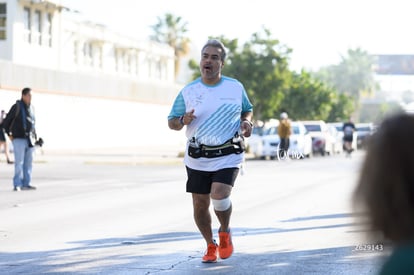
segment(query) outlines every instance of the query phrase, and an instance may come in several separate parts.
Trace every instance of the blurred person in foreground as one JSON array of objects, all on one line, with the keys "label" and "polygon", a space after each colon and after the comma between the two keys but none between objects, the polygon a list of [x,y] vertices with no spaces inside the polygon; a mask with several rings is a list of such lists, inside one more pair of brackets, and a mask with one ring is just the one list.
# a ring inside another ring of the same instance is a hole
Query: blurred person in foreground
[{"label": "blurred person in foreground", "polygon": [[[214,39],[208,41],[201,50],[201,59],[199,64],[201,73],[201,77],[186,85],[179,93],[174,102],[168,118],[169,129],[180,130],[186,125],[186,137],[188,138],[184,160],[187,173],[186,191],[192,194],[194,217],[195,222],[207,245],[207,250],[201,261],[208,263],[217,262],[217,251],[221,259],[225,259],[231,256],[233,252],[233,246],[230,229],[230,218],[232,211],[232,205],[230,195],[244,157],[243,136],[250,137],[252,130],[252,105],[249,100],[242,84],[235,79],[221,75],[226,56],[225,46],[219,41]],[[213,238],[212,223],[212,218],[209,210],[210,202],[213,204],[214,210],[220,224],[218,231],[219,241],[218,246]]]},{"label": "blurred person in foreground", "polygon": [[362,167],[358,183],[354,195],[355,205],[357,210],[367,215],[363,217],[368,219],[370,237],[374,243],[390,243],[393,247],[391,256],[387,258],[380,271],[380,275],[391,274],[414,274],[414,142],[414,116],[403,113],[398,113],[385,118],[368,144],[366,155]]},{"label": "blurred person in foreground", "polygon": [[282,112],[280,116],[280,122],[278,128],[278,133],[280,140],[280,144],[278,152],[278,158],[281,159],[288,159],[289,155],[288,151],[290,143],[291,127],[291,123],[286,112]]},{"label": "blurred person in foreground", "polygon": [[6,134],[5,134],[3,126],[3,122],[6,116],[6,112],[3,110],[1,110],[0,119],[0,151],[2,147],[3,148],[6,158],[7,163],[9,164],[13,164],[13,162],[10,157],[8,142],[6,138]]},{"label": "blurred person in foreground", "polygon": [[35,126],[35,119],[33,107],[31,104],[32,93],[31,95],[31,88],[26,87],[22,90],[21,99],[16,101],[11,108],[3,122],[3,125],[5,132],[9,137],[13,144],[14,160],[14,174],[13,181],[14,191],[27,190],[34,190],[37,188],[31,185],[30,186],[31,181],[33,156],[35,148],[36,139],[37,141]]}]

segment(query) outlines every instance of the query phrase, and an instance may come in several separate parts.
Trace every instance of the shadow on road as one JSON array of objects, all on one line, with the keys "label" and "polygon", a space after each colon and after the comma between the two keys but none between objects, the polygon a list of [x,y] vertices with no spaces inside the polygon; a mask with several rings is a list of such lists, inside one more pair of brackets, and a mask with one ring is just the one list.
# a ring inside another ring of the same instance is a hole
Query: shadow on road
[{"label": "shadow on road", "polygon": [[[202,252],[189,249],[185,242],[200,241],[201,237],[198,232],[170,232],[158,234],[151,234],[128,238],[109,238],[90,240],[86,240],[70,243],[71,248],[36,252],[0,253],[0,270],[7,270],[7,274],[158,274],[162,273],[175,274],[290,274],[357,274],[376,274],[382,259],[386,254],[381,251],[355,251],[355,246],[330,247],[327,243],[325,248],[301,250],[279,250],[274,243],[280,233],[327,229],[353,226],[353,223],[334,223],[329,225],[313,226],[293,228],[233,228],[233,235],[235,240],[246,243],[246,238],[253,239],[250,253],[236,251],[232,257],[226,260],[220,260],[214,264],[201,264],[200,259]],[[349,217],[353,215],[344,213],[322,216],[298,217],[281,222],[293,222],[307,220]],[[273,245],[268,247],[258,235],[268,235]],[[254,236],[258,237],[259,241],[254,241]]]}]

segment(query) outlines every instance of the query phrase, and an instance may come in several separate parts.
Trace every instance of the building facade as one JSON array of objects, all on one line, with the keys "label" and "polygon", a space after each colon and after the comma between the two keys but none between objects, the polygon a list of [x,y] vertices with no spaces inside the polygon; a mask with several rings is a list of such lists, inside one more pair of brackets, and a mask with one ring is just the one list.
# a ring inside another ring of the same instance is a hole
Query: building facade
[{"label": "building facade", "polygon": [[93,23],[81,18],[68,7],[62,6],[59,1],[25,0],[0,0],[0,109],[8,110],[15,100],[20,98],[20,92],[23,87],[31,87],[33,91],[33,103],[36,109],[36,121],[38,133],[45,141],[45,152],[49,149],[79,149],[111,147],[122,147],[182,144],[182,136],[171,133],[166,124],[169,107],[181,87],[174,81],[174,50],[170,46],[150,41],[141,41],[118,34],[101,25]]},{"label": "building facade", "polygon": [[[106,87],[116,86],[120,79],[130,83],[127,94],[134,100],[139,100],[139,91],[130,87],[139,87],[141,82],[144,88],[153,91],[158,89],[165,90],[165,86],[174,85],[174,49],[167,45],[150,41],[141,41],[118,34],[101,25],[84,20],[68,7],[61,6],[58,1],[26,0],[0,0],[0,60],[16,67],[19,72],[21,67],[35,68],[36,72],[43,70],[48,83],[41,83],[37,80],[35,84],[41,90],[46,90],[72,92],[75,85],[78,93],[94,94],[93,87],[95,86],[98,91],[103,91],[99,81],[94,84],[93,77],[106,78]],[[70,83],[70,74],[87,75],[90,80],[83,86],[76,78],[75,83]],[[10,87],[21,86],[21,76],[16,82],[13,78],[1,79],[1,85]],[[111,96],[116,98],[118,93],[125,99],[125,92],[119,90]],[[61,81],[63,79],[67,83],[63,86],[58,83],[51,85],[55,80]],[[107,83],[111,77],[115,84]],[[31,75],[26,77],[31,80]]]}]

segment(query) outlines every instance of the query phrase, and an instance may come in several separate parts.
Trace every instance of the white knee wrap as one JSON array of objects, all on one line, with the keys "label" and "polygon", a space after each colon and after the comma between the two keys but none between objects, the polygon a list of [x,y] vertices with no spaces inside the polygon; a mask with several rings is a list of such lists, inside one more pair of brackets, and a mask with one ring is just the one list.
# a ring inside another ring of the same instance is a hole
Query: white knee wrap
[{"label": "white knee wrap", "polygon": [[224,211],[228,210],[231,206],[231,201],[229,197],[227,197],[227,198],[219,200],[212,199],[212,203],[214,207],[215,210],[220,211]]}]

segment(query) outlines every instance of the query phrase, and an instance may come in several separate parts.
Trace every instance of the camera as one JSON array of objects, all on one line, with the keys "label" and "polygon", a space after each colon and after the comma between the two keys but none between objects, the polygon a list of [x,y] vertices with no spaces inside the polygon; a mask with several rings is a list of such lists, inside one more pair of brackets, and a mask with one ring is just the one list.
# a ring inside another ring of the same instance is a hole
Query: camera
[{"label": "camera", "polygon": [[40,138],[36,140],[35,145],[41,147],[43,146],[44,142],[42,138]]}]

